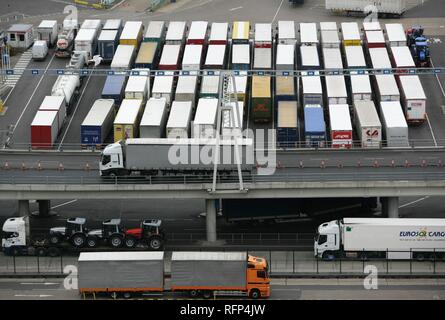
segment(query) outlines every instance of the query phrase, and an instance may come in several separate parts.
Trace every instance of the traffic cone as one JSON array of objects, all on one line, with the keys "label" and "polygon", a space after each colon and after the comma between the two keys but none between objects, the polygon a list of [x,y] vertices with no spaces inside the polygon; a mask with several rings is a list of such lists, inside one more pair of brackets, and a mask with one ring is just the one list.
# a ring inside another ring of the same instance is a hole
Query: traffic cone
[{"label": "traffic cone", "polygon": [[374,160],[374,165],[373,163],[374,168],[378,168],[379,166],[379,164],[377,160]]},{"label": "traffic cone", "polygon": [[6,161],[4,165],[4,169],[7,170],[11,169],[10,168],[8,161]]},{"label": "traffic cone", "polygon": [[395,168],[393,167],[395,167],[395,162],[393,158],[391,161],[391,167]]},{"label": "traffic cone", "polygon": [[86,171],[89,171],[90,169],[89,163],[87,161],[85,168]]},{"label": "traffic cone", "polygon": [[63,165],[60,161],[59,163],[58,170],[61,171],[65,170],[64,169]]},{"label": "traffic cone", "polygon": [[278,159],[277,166],[275,166],[279,169],[282,169],[283,167],[280,161]]},{"label": "traffic cone", "polygon": [[39,160],[37,168],[40,172],[42,169],[41,163]]},{"label": "traffic cone", "polygon": [[321,160],[320,168],[324,169],[325,167],[325,161],[323,160]]},{"label": "traffic cone", "polygon": [[405,167],[407,167],[407,169],[410,165],[408,161],[409,160],[405,160]]},{"label": "traffic cone", "polygon": [[300,168],[304,168],[304,165],[302,160],[299,161],[299,166]]},{"label": "traffic cone", "polygon": [[423,159],[421,163],[422,168],[423,167],[427,167],[427,164],[425,159]]},{"label": "traffic cone", "polygon": [[25,164],[26,163],[22,162],[22,168],[21,166],[22,170],[26,170],[27,169]]}]

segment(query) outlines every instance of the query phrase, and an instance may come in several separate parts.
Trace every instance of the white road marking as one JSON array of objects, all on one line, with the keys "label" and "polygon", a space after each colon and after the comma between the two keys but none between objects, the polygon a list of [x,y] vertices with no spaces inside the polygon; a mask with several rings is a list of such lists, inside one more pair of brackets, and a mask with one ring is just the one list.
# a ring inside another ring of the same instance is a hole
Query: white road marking
[{"label": "white road marking", "polygon": [[[435,74],[437,80],[441,89],[442,93],[445,99],[445,91],[440,80],[438,76],[438,74]],[[433,62],[431,58],[431,65],[434,69],[435,68]]]},{"label": "white road marking", "polygon": [[63,206],[73,203],[79,200],[75,199],[55,206],[51,207],[51,209],[53,209]]},{"label": "white road marking", "polygon": [[229,9],[229,11],[233,11],[238,10],[243,8],[244,7],[241,6],[237,7]]},{"label": "white road marking", "polygon": [[59,285],[59,283],[45,282],[46,283],[36,282],[25,282],[23,283],[19,283],[22,285],[46,285],[44,286],[51,285]]},{"label": "white road marking", "polygon": [[273,18],[271,22],[272,23],[274,22],[279,12],[284,1],[285,0],[282,0]]},{"label": "white road marking", "polygon": [[412,205],[413,204],[420,202],[429,198],[429,196],[426,196],[424,197],[411,202],[407,203],[403,205],[399,206],[399,208],[401,208]]},{"label": "white road marking", "polygon": [[38,295],[31,295],[21,294],[17,294],[13,296],[18,297],[38,297],[42,298],[47,297],[51,297],[54,295],[46,295],[42,294]]}]

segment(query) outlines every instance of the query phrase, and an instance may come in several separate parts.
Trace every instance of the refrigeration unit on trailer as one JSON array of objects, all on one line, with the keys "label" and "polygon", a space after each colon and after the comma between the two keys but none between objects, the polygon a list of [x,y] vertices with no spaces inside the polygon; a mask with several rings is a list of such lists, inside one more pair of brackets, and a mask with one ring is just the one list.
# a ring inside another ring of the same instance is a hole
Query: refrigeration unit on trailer
[{"label": "refrigeration unit on trailer", "polygon": [[382,29],[379,21],[367,21],[363,22],[363,31],[383,31]]},{"label": "refrigeration unit on trailer", "polygon": [[371,67],[375,69],[391,69],[392,67],[388,52],[386,48],[371,48],[368,50],[369,52],[371,63]]},{"label": "refrigeration unit on trailer", "polygon": [[318,45],[319,42],[318,37],[318,32],[317,28],[316,23],[300,23],[300,31],[299,29],[300,35],[300,45],[303,46],[307,45],[310,46],[314,45],[314,46]]},{"label": "refrigeration unit on trailer", "polygon": [[361,36],[360,31],[358,25],[358,23],[354,22],[342,22],[341,25],[341,29],[343,44],[345,47],[348,46],[360,46],[361,44]]},{"label": "refrigeration unit on trailer", "polygon": [[241,138],[243,134],[244,124],[244,117],[243,113],[244,107],[244,103],[239,100],[237,104],[233,101],[227,106],[231,107],[231,110],[223,110],[221,117],[221,124],[222,132],[221,132],[223,139],[227,139],[229,140],[235,138],[233,137]]},{"label": "refrigeration unit on trailer", "polygon": [[160,60],[158,69],[161,70],[179,70],[180,68],[179,64],[180,62],[180,57],[181,45],[177,44],[165,44],[163,48],[162,53]]},{"label": "refrigeration unit on trailer", "polygon": [[406,0],[382,0],[378,1],[370,0],[326,0],[326,9],[335,12],[339,12],[347,14],[355,12],[362,13],[368,13],[369,9],[366,11],[364,10],[371,6],[375,7],[379,15],[391,15],[399,17],[407,10]]},{"label": "refrigeration unit on trailer", "polygon": [[272,48],[272,25],[268,23],[256,23],[255,25],[255,29],[254,44],[255,48]]},{"label": "refrigeration unit on trailer", "polygon": [[325,146],[326,138],[326,124],[324,118],[324,113],[323,108],[319,105],[313,104],[315,105],[308,105],[304,106],[304,125],[305,141],[306,147],[314,147],[316,148]]},{"label": "refrigeration unit on trailer", "polygon": [[118,30],[119,33],[119,35],[122,30],[123,26],[122,19],[107,19],[104,24],[102,28],[102,30]]},{"label": "refrigeration unit on trailer", "polygon": [[330,75],[325,77],[326,85],[327,101],[328,105],[335,104],[348,104],[348,97],[347,93],[345,80],[344,76],[340,75]]},{"label": "refrigeration unit on trailer", "polygon": [[123,139],[134,138],[138,137],[139,131],[139,124],[141,113],[142,105],[143,101],[138,99],[124,99],[121,104],[118,112],[114,120],[113,126],[114,128],[114,141],[116,142]]},{"label": "refrigeration unit on trailer", "polygon": [[166,134],[167,138],[181,138],[185,139],[189,138],[191,117],[192,115],[192,106],[190,101],[173,101],[170,112],[166,127]]},{"label": "refrigeration unit on trailer", "polygon": [[367,31],[365,32],[365,36],[366,46],[369,48],[386,48],[386,41],[382,30],[376,30],[374,31]]},{"label": "refrigeration unit on trailer", "polygon": [[352,100],[353,104],[356,101],[369,101],[373,99],[370,78],[368,74],[356,74],[356,72],[351,72],[350,78],[350,83]]},{"label": "refrigeration unit on trailer", "polygon": [[314,246],[314,256],[325,259],[333,259],[337,257],[344,257],[366,259],[376,257],[391,260],[406,260],[415,259],[419,261],[430,260],[439,260],[445,258],[445,244],[443,240],[445,236],[445,219],[395,218],[344,218],[340,220],[335,220],[321,224],[318,228]]},{"label": "refrigeration unit on trailer", "polygon": [[198,100],[198,104],[193,122],[192,129],[192,138],[215,138],[217,117],[218,105],[218,99],[212,98],[202,98]]},{"label": "refrigeration unit on trailer", "polygon": [[251,115],[254,122],[269,122],[272,117],[272,104],[271,81],[271,76],[265,76],[253,75],[252,78],[252,85],[251,108]]},{"label": "refrigeration unit on trailer", "polygon": [[104,62],[111,62],[114,56],[116,50],[117,50],[119,38],[119,31],[117,30],[102,30],[98,38],[98,53],[102,58]]},{"label": "refrigeration unit on trailer", "polygon": [[168,44],[177,44],[181,45],[184,41],[185,35],[187,29],[185,21],[170,21],[168,27],[165,39],[165,43]]},{"label": "refrigeration unit on trailer", "polygon": [[123,72],[132,68],[134,62],[136,50],[134,45],[118,45],[117,49],[116,50],[112,61],[110,67],[113,71],[116,71]]},{"label": "refrigeration unit on trailer", "polygon": [[394,75],[375,75],[376,84],[375,89],[375,93],[377,101],[400,101],[400,94],[395,77]]},{"label": "refrigeration unit on trailer", "polygon": [[146,42],[156,42],[160,44],[164,41],[166,33],[166,25],[165,21],[150,21],[147,27],[144,37],[143,41]]},{"label": "refrigeration unit on trailer", "polygon": [[208,31],[208,22],[206,21],[192,21],[187,38],[187,40],[186,44],[194,44],[203,45],[206,43]]},{"label": "refrigeration unit on trailer", "polygon": [[135,68],[141,68],[156,69],[158,65],[159,55],[158,57],[159,43],[157,42],[142,42],[138,54],[135,61]]},{"label": "refrigeration unit on trailer", "polygon": [[210,44],[207,49],[207,52],[203,69],[215,69],[213,70],[225,69],[226,65],[226,45],[222,44]]},{"label": "refrigeration unit on trailer", "polygon": [[297,100],[296,88],[295,83],[295,78],[291,76],[276,76],[275,79],[275,107],[279,101],[288,101]]},{"label": "refrigeration unit on trailer", "polygon": [[384,138],[388,147],[409,147],[408,126],[401,106],[399,101],[381,101],[380,104],[380,114],[382,121],[383,126]]},{"label": "refrigeration unit on trailer", "polygon": [[320,22],[320,31],[338,31],[337,23],[332,21],[330,22]]},{"label": "refrigeration unit on trailer", "polygon": [[191,101],[194,110],[196,103],[195,99],[196,99],[198,77],[196,73],[189,75],[182,75],[178,76],[178,79],[176,87],[175,96],[175,101]]},{"label": "refrigeration unit on trailer", "polygon": [[335,70],[339,70],[343,69],[342,55],[341,54],[340,48],[323,48],[322,50],[323,54],[324,68],[326,70],[330,70],[334,69]]},{"label": "refrigeration unit on trailer", "polygon": [[296,33],[295,22],[291,20],[279,20],[278,23],[278,44],[280,44],[295,45],[297,41],[296,38]]},{"label": "refrigeration unit on trailer", "polygon": [[354,113],[354,122],[356,131],[361,143],[361,148],[377,148],[381,147],[382,137],[382,127],[375,105],[373,101],[356,101],[353,103]]},{"label": "refrigeration unit on trailer", "polygon": [[426,119],[426,104],[427,98],[421,83],[419,76],[415,75],[402,75],[404,76],[399,76],[398,81],[400,85],[400,89],[402,106],[404,110],[407,122],[410,124],[419,124],[423,123]]},{"label": "refrigeration unit on trailer", "polygon": [[88,59],[92,59],[92,58],[96,51],[97,45],[97,30],[95,29],[80,29],[74,41],[74,47],[75,51],[82,51],[86,52],[87,58]]},{"label": "refrigeration unit on trailer", "polygon": [[170,106],[173,99],[173,89],[174,77],[173,72],[165,72],[165,73],[157,75],[154,77],[154,81],[152,89],[152,97],[156,98],[160,98],[164,97],[167,101],[167,105]]},{"label": "refrigeration unit on trailer", "polygon": [[133,75],[129,76],[125,90],[125,99],[136,99],[141,100],[145,102],[150,95],[150,81],[149,70],[145,71],[138,71],[140,75]]},{"label": "refrigeration unit on trailer", "polygon": [[289,44],[278,44],[277,46],[276,57],[276,63],[275,68],[277,71],[277,74],[283,74],[277,70],[282,70],[289,72],[288,76],[294,69],[295,71],[295,45]]},{"label": "refrigeration unit on trailer", "polygon": [[232,47],[232,54],[231,69],[236,70],[249,70],[250,68],[250,45],[248,44],[233,44]]},{"label": "refrigeration unit on trailer", "polygon": [[50,111],[38,110],[31,124],[31,144],[32,148],[45,149],[51,149],[57,138],[60,127],[59,120],[58,111]]},{"label": "refrigeration unit on trailer", "polygon": [[87,115],[83,121],[80,128],[81,141],[80,142],[82,146],[96,146],[100,148],[105,141],[112,128],[115,114],[115,104],[113,99],[99,99],[95,101]]},{"label": "refrigeration unit on trailer", "polygon": [[124,45],[131,45],[135,46],[136,50],[137,50],[141,42],[142,42],[143,34],[144,27],[141,21],[127,21],[124,26],[124,27],[120,36],[119,44]]},{"label": "refrigeration unit on trailer", "polygon": [[254,50],[254,58],[253,69],[258,70],[271,70],[272,68],[272,48],[260,47],[255,47]]},{"label": "refrigeration unit on trailer", "polygon": [[346,63],[345,67],[348,69],[357,69],[362,68],[366,69],[367,67],[365,56],[363,50],[361,46],[348,46],[344,48],[345,56],[345,63]]},{"label": "refrigeration unit on trailer", "polygon": [[233,22],[232,35],[232,43],[235,44],[247,44],[249,43],[250,33],[250,22],[248,21],[235,21]]},{"label": "refrigeration unit on trailer", "polygon": [[406,46],[407,45],[407,41],[405,32],[402,24],[398,23],[388,23],[390,24],[385,24],[387,39],[390,47]]},{"label": "refrigeration unit on trailer", "polygon": [[199,97],[202,98],[208,97],[213,98],[218,98],[219,96],[219,83],[220,79],[219,75],[203,75],[201,81],[201,85]]},{"label": "refrigeration unit on trailer", "polygon": [[277,144],[278,147],[291,148],[298,146],[299,136],[299,130],[297,110],[297,101],[295,100],[293,101],[279,101],[277,104],[277,124],[276,126],[277,130],[276,134]]},{"label": "refrigeration unit on trailer", "polygon": [[106,79],[104,86],[102,90],[101,97],[103,99],[112,99],[115,101],[116,105],[120,105],[124,95],[124,92],[127,80],[127,77],[123,75],[109,75]]},{"label": "refrigeration unit on trailer", "polygon": [[240,101],[244,102],[244,105],[247,105],[248,94],[249,78],[246,71],[241,71],[240,70],[239,75],[235,75],[235,81],[236,93],[236,98],[235,96],[235,89],[233,85],[233,78],[231,77],[229,81],[229,95],[230,93],[232,99],[236,99]]},{"label": "refrigeration unit on trailer", "polygon": [[320,61],[317,47],[315,46],[300,46],[300,53],[297,58],[300,71],[301,70],[316,70],[320,69]]},{"label": "refrigeration unit on trailer", "polygon": [[321,79],[318,73],[312,76],[307,75],[307,72],[302,72],[302,76],[300,80],[300,89],[301,101],[303,102],[303,106],[310,105],[318,105],[323,106],[323,93]]},{"label": "refrigeration unit on trailer", "polygon": [[228,33],[229,27],[228,23],[221,23],[213,22],[211,25],[211,29],[209,37],[209,45],[215,44],[219,44],[226,45],[228,40]]},{"label": "refrigeration unit on trailer", "polygon": [[147,102],[144,111],[140,124],[140,138],[165,138],[165,128],[168,116],[167,102],[165,98],[150,98]]},{"label": "refrigeration unit on trailer", "polygon": [[182,70],[189,70],[199,71],[201,68],[202,59],[203,47],[202,45],[191,44],[187,44],[185,47],[184,53],[182,61]]},{"label": "refrigeration unit on trailer", "polygon": [[345,104],[330,104],[329,107],[330,133],[331,144],[332,148],[351,148],[353,140],[352,127],[349,105]]},{"label": "refrigeration unit on trailer", "polygon": [[390,56],[392,61],[393,67],[402,70],[398,70],[399,73],[408,73],[408,68],[416,68],[416,66],[408,46],[400,46],[398,47],[391,47],[390,52],[391,52]]},{"label": "refrigeration unit on trailer", "polygon": [[340,44],[341,44],[338,32],[337,30],[321,30],[320,33],[321,39],[321,43],[323,48],[340,48]]},{"label": "refrigeration unit on trailer", "polygon": [[57,21],[55,20],[42,20],[36,30],[37,34],[37,40],[41,40],[46,41],[48,47],[53,47],[55,44],[57,40],[58,34],[58,30]]},{"label": "refrigeration unit on trailer", "polygon": [[67,108],[65,102],[65,98],[62,96],[45,96],[45,97],[38,109],[40,111],[57,111],[58,115],[58,118],[59,128],[62,127],[67,115]]}]

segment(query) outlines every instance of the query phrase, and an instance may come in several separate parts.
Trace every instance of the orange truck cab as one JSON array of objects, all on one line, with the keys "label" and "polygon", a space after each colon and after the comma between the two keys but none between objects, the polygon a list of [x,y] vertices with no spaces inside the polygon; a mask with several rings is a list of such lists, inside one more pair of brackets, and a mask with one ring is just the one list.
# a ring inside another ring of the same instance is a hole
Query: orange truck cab
[{"label": "orange truck cab", "polygon": [[270,280],[268,270],[267,260],[263,258],[255,257],[248,254],[247,283],[247,291],[250,296],[255,298],[256,293],[254,292],[259,291],[261,297],[266,298],[270,296]]}]

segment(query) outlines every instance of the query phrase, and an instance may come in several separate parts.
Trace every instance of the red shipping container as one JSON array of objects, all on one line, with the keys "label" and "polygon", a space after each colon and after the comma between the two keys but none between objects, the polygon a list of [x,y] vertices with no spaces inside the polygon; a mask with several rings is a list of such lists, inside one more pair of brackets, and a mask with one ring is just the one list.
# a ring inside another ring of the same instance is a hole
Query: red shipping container
[{"label": "red shipping container", "polygon": [[31,125],[31,144],[32,148],[47,149],[52,148],[53,144],[57,138],[60,125],[58,119],[58,111],[38,111],[35,116]]}]

